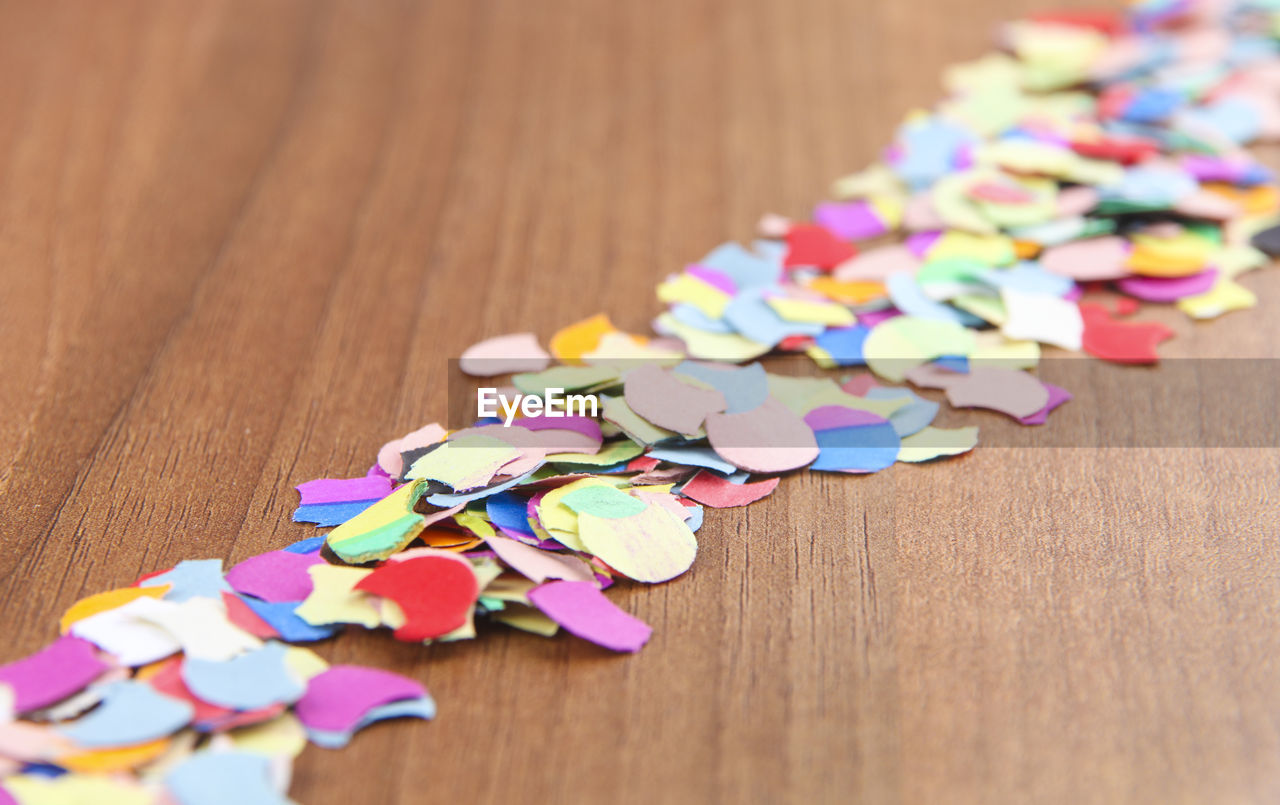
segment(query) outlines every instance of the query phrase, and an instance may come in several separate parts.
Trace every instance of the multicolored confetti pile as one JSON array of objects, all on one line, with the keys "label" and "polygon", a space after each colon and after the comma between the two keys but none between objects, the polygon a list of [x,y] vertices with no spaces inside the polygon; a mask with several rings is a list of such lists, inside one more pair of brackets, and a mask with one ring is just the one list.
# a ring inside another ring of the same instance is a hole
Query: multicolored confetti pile
[{"label": "multicolored confetti pile", "polygon": [[801,469],[861,474],[967,452],[977,443],[977,428],[933,428],[940,404],[862,373],[847,380],[771,374],[750,361],[770,353],[806,353],[823,368],[865,365],[881,380],[943,390],[951,406],[989,408],[1035,426],[1072,395],[1032,375],[1045,345],[1124,363],[1154,363],[1167,327],[1133,319],[1142,302],[1172,304],[1199,320],[1254,305],[1255,297],[1235,279],[1280,250],[1280,198],[1270,172],[1241,148],[1251,141],[1280,139],[1280,6],[1273,2],[1143,1],[1123,13],[1046,14],[1002,28],[1000,51],[946,71],[947,101],[908,117],[879,165],[839,180],[808,223],[767,215],[751,248],[726,243],[661,284],[655,339],[624,334],[599,315],[558,331],[546,352],[532,334],[507,335],[474,345],[459,361],[463,373],[487,377],[512,374],[511,385],[477,396],[477,424],[451,432],[434,423],[383,445],[366,477],[304,482],[295,519],[333,530],[223,569],[220,560],[194,560],[76,603],[59,622],[61,637],[40,652],[0,668],[0,803],[276,804],[285,802],[292,760],[308,742],[339,749],[367,724],[393,717],[433,718],[436,706],[421,683],[374,668],[329,665],[302,643],[331,638],[353,623],[413,643],[470,639],[478,618],[550,637],[560,629],[614,651],[638,651],[651,636],[650,626],[614,605],[604,593],[613,583],[668,581],[692,566],[704,509],[747,505],[774,492],[781,473]]}]

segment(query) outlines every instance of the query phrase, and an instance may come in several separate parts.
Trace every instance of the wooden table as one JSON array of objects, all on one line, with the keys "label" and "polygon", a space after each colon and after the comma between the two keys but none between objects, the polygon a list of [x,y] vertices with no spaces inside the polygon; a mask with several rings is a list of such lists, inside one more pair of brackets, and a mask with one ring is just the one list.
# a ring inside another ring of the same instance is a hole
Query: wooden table
[{"label": "wooden table", "polygon": [[[3,659],[13,659],[52,638],[58,614],[75,599],[191,557],[245,558],[311,534],[288,520],[301,480],[363,473],[381,442],[441,415],[447,359],[481,337],[531,328],[541,335],[599,310],[636,332],[660,309],[651,291],[660,278],[725,239],[748,237],[760,212],[803,215],[834,177],[871,159],[907,109],[936,100],[941,67],[984,52],[995,22],[1046,4],[982,0],[958,6],[938,0],[407,2],[7,2],[0,13],[0,367]],[[424,680],[440,703],[437,722],[378,725],[339,753],[310,748],[298,763],[294,793],[302,803],[1265,802],[1280,796],[1280,620],[1276,588],[1279,461],[1275,450],[995,448],[935,466],[900,466],[866,479],[800,475],[759,506],[709,514],[695,570],[671,584],[621,589],[615,599],[656,627],[641,655],[617,658],[580,641],[487,629],[478,641],[427,648],[351,633],[318,649],[331,660],[384,666]],[[1259,310],[1200,325],[1168,316],[1182,335],[1165,354],[1275,357],[1280,350],[1280,281],[1272,270],[1244,280],[1263,297]],[[1106,417],[1083,393],[1063,416]]]}]

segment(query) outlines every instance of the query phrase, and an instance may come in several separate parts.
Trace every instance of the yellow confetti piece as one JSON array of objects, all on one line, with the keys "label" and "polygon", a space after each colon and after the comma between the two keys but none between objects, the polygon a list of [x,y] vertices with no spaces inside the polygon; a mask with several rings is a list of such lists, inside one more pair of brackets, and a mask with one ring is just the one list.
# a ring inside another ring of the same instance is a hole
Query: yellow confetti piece
[{"label": "yellow confetti piece", "polygon": [[685,523],[658,505],[651,504],[639,513],[620,518],[599,517],[586,512],[578,514],[578,530],[585,548],[620,573],[634,580],[649,583],[666,581],[683,573],[691,566],[697,551],[696,538]]},{"label": "yellow confetti piece", "polygon": [[885,164],[880,163],[859,172],[845,176],[832,183],[831,196],[838,200],[853,200],[887,194],[901,195],[905,193],[905,188],[896,173]]},{"label": "yellow confetti piece", "polygon": [[837,304],[782,297],[771,297],[765,301],[782,319],[789,321],[823,324],[829,327],[841,327],[854,325],[856,318],[848,308]]},{"label": "yellow confetti piece", "polygon": [[973,348],[969,355],[972,364],[983,366],[996,366],[1011,369],[1032,369],[1038,365],[1041,355],[1040,344],[1034,341],[1010,339],[998,331],[975,332]]},{"label": "yellow confetti piece", "polygon": [[1139,234],[1132,237],[1133,249],[1126,262],[1126,267],[1134,273],[1154,277],[1180,277],[1198,273],[1204,270],[1214,248],[1213,243],[1188,231],[1172,237],[1160,237]]},{"label": "yellow confetti piece", "polygon": [[598,314],[559,330],[553,335],[549,343],[551,353],[561,361],[570,364],[578,364],[583,355],[595,350],[606,333],[618,331],[605,314]]},{"label": "yellow confetti piece", "polygon": [[625,333],[605,333],[596,349],[583,355],[582,361],[591,366],[616,366],[620,368],[629,368],[639,361],[665,366],[673,366],[685,359],[682,352],[650,346],[645,339]]},{"label": "yellow confetti piece", "polygon": [[864,342],[863,353],[869,368],[877,375],[893,382],[902,382],[911,368],[945,355],[969,355],[974,347],[974,333],[961,325],[953,322],[910,316],[900,316],[881,323],[873,329]]},{"label": "yellow confetti piece", "polygon": [[57,757],[57,763],[71,771],[86,774],[119,772],[137,768],[161,756],[167,749],[171,740],[167,737],[131,746],[102,749]]},{"label": "yellow confetti piece", "polygon": [[294,611],[297,616],[313,626],[341,623],[356,623],[369,628],[375,628],[381,624],[381,616],[373,595],[354,589],[357,584],[371,573],[369,569],[324,564],[309,567],[307,571],[312,580],[313,590]]},{"label": "yellow confetti piece", "polygon": [[286,648],[284,660],[286,665],[300,681],[305,682],[323,672],[329,668],[329,663],[312,650],[301,646],[290,646]]},{"label": "yellow confetti piece", "polygon": [[673,335],[683,341],[690,357],[697,359],[716,360],[731,363],[741,363],[763,355],[771,349],[770,345],[760,344],[735,333],[709,333],[687,325],[667,313],[663,313],[656,319],[656,325],[659,330]]},{"label": "yellow confetti piece", "polygon": [[151,587],[131,587],[112,590],[89,596],[78,601],[65,612],[60,622],[60,631],[65,634],[74,623],[96,614],[117,608],[141,597],[162,598],[172,585],[165,584]]},{"label": "yellow confetti piece", "polygon": [[1257,303],[1257,297],[1253,292],[1225,276],[1218,279],[1210,290],[1202,294],[1181,299],[1177,303],[1178,308],[1195,319],[1206,319],[1215,318],[1229,312],[1254,307]]},{"label": "yellow confetti piece", "polygon": [[[388,556],[411,542],[425,526],[425,517],[411,510],[422,492],[424,481],[414,481],[404,485],[351,519],[340,525],[327,535],[326,542],[339,557],[351,563],[358,563]],[[432,452],[439,452],[443,447]]]},{"label": "yellow confetti piece", "polygon": [[888,229],[896,229],[902,222],[905,210],[905,195],[899,191],[895,193],[884,193],[876,195],[868,200],[877,217]]},{"label": "yellow confetti piece", "polygon": [[919,463],[942,457],[962,454],[971,450],[978,444],[978,426],[972,426],[955,429],[946,429],[929,426],[916,433],[903,439],[896,460],[909,463]]},{"label": "yellow confetti piece", "polygon": [[1260,216],[1273,214],[1280,210],[1280,189],[1273,185],[1262,185],[1252,188],[1241,188],[1231,185],[1219,183],[1205,183],[1203,188],[1238,205],[1246,214]]},{"label": "yellow confetti piece", "polygon": [[154,805],[154,792],[126,780],[100,775],[70,773],[52,778],[35,775],[17,775],[5,778],[3,782],[5,789],[22,805]]},{"label": "yellow confetti piece", "polygon": [[952,230],[944,233],[931,247],[927,256],[930,261],[939,261],[952,258],[965,258],[980,261],[991,266],[1002,266],[1012,264],[1016,257],[1012,239],[1004,235],[978,235],[971,233]]},{"label": "yellow confetti piece", "polygon": [[820,276],[809,283],[808,288],[824,295],[836,302],[853,305],[860,305],[888,296],[884,283],[872,281],[842,281],[829,276]]},{"label": "yellow confetti piece", "polygon": [[231,730],[227,736],[235,750],[274,757],[284,756],[297,757],[307,744],[307,734],[300,721],[290,712],[286,712],[275,718],[265,722]]},{"label": "yellow confetti piece", "polygon": [[559,631],[559,625],[537,609],[527,605],[513,604],[490,617],[495,620],[517,629],[545,637],[552,637]]},{"label": "yellow confetti piece", "polygon": [[692,305],[712,319],[720,319],[731,298],[727,293],[688,273],[680,273],[660,284],[657,289],[658,298],[666,304],[682,303]]}]

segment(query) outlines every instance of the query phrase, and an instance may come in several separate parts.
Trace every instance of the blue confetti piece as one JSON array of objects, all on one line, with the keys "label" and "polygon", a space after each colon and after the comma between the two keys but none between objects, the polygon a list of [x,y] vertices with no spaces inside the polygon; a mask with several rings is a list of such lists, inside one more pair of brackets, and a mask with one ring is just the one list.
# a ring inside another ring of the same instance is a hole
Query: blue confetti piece
[{"label": "blue confetti piece", "polygon": [[528,521],[527,512],[527,501],[523,498],[508,492],[501,492],[486,498],[486,513],[491,523],[504,529],[532,537],[536,535]]},{"label": "blue confetti piece", "polygon": [[308,729],[307,734],[311,742],[324,748],[335,749],[345,747],[356,732],[373,723],[389,719],[411,717],[429,720],[435,718],[436,708],[434,701],[429,697],[397,701],[370,709],[351,731],[332,731]]},{"label": "blue confetti piece", "polygon": [[294,522],[305,523],[312,523],[319,527],[327,527],[340,525],[353,518],[378,501],[375,500],[365,501],[346,502],[302,505],[298,507],[293,514],[292,518]]},{"label": "blue confetti piece", "polygon": [[932,363],[934,365],[945,370],[961,374],[968,374],[970,370],[968,358],[964,356],[941,356]]},{"label": "blue confetti piece", "polygon": [[1076,286],[1071,278],[1049,273],[1036,263],[1022,262],[1008,269],[984,271],[980,276],[983,281],[998,288],[1062,297],[1071,292]]},{"label": "blue confetti piece", "polygon": [[[889,416],[889,421],[900,438],[905,438],[922,430],[933,422],[941,408],[939,403],[919,397],[908,389],[880,387],[869,389],[865,396],[870,399],[892,400],[905,397],[911,400]],[[965,361],[967,369],[967,360],[961,357],[959,360]]]},{"label": "blue confetti piece", "polygon": [[703,506],[700,505],[692,507],[687,507],[690,514],[689,518],[685,522],[691,531],[696,532],[700,529],[704,521],[704,515],[705,511]]},{"label": "blue confetti piece", "polygon": [[102,702],[87,714],[59,730],[77,744],[86,748],[126,746],[156,740],[176,732],[189,724],[194,716],[194,708],[187,702],[160,693],[145,683],[129,680],[112,683],[104,689]]},{"label": "blue confetti piece", "polygon": [[780,281],[783,271],[780,258],[775,260],[754,253],[737,243],[729,242],[715,248],[697,264],[715,269],[729,276],[740,290],[762,287],[771,287]]},{"label": "blue confetti piece", "polygon": [[341,631],[341,625],[330,624],[320,625],[312,625],[295,614],[295,609],[303,602],[268,602],[242,595],[241,599],[251,610],[275,629],[286,642],[313,642],[330,638]]},{"label": "blue confetti piece", "polygon": [[290,805],[290,801],[273,788],[269,756],[244,752],[206,750],[193,754],[173,768],[164,778],[166,789],[180,805],[277,805]]},{"label": "blue confetti piece", "polygon": [[817,346],[827,352],[838,366],[864,365],[863,348],[871,329],[863,325],[831,328],[815,337]]},{"label": "blue confetti piece", "polygon": [[906,273],[896,273],[889,276],[886,282],[886,286],[894,306],[907,315],[955,323],[967,327],[981,327],[987,323],[978,317],[930,298],[924,293],[914,277]]},{"label": "blue confetti piece", "polygon": [[200,699],[215,705],[241,710],[252,710],[280,703],[292,703],[303,695],[305,688],[293,675],[286,663],[286,648],[280,643],[272,641],[260,648],[221,662],[188,657],[182,665],[182,678],[193,694]]},{"label": "blue confetti piece", "polygon": [[735,473],[738,468],[723,459],[709,447],[660,447],[651,449],[647,454],[650,458],[688,466],[696,466],[712,470],[726,476]]},{"label": "blue confetti piece", "polygon": [[282,549],[287,552],[299,554],[307,554],[318,553],[322,548],[325,543],[326,535],[316,535],[296,542]]},{"label": "blue confetti piece", "polygon": [[783,319],[764,301],[763,289],[751,289],[739,293],[725,308],[723,318],[741,335],[754,342],[772,347],[788,337],[795,335],[816,336],[825,330],[825,325],[808,322],[793,322]]},{"label": "blue confetti piece", "polygon": [[168,571],[143,581],[138,586],[150,587],[168,584],[173,586],[164,594],[163,599],[180,602],[196,597],[219,598],[222,592],[232,592],[232,588],[226,582],[223,576],[221,560],[215,559],[205,560],[184,560]]},{"label": "blue confetti piece", "polygon": [[890,422],[885,422],[871,425],[853,426],[816,431],[815,435],[820,451],[818,458],[810,466],[810,470],[829,471],[876,472],[892,465],[896,460],[902,441]]},{"label": "blue confetti piece", "polygon": [[682,323],[705,332],[724,334],[733,333],[732,327],[721,319],[714,319],[704,313],[700,308],[688,303],[680,303],[671,307],[669,311],[673,318]]},{"label": "blue confetti piece", "polygon": [[1131,122],[1143,124],[1154,124],[1165,120],[1186,103],[1183,93],[1175,90],[1160,88],[1150,88],[1142,91],[1132,99],[1122,114],[1123,119]]},{"label": "blue confetti piece", "polygon": [[769,393],[767,373],[759,363],[753,363],[745,367],[721,368],[708,366],[688,361],[684,361],[673,369],[675,373],[694,378],[708,384],[721,392],[727,403],[726,413],[732,414],[750,411],[763,404]]}]

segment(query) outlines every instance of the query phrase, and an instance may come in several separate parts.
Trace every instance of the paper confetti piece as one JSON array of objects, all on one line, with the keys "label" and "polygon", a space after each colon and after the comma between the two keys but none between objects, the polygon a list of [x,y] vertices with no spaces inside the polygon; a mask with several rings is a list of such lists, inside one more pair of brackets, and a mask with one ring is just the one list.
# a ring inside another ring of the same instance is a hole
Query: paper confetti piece
[{"label": "paper confetti piece", "polygon": [[431,423],[400,438],[389,441],[381,447],[377,455],[377,466],[392,478],[399,478],[404,470],[403,454],[416,449],[420,449],[439,442],[445,438],[447,432],[439,424]]},{"label": "paper confetti piece", "polygon": [[571,364],[578,362],[585,354],[593,351],[598,347],[601,339],[608,333],[617,332],[607,316],[602,313],[559,330],[550,340],[550,351],[559,360]]},{"label": "paper confetti piece", "polygon": [[540,583],[549,579],[559,579],[575,581],[593,581],[594,575],[586,564],[572,556],[533,547],[509,538],[495,535],[486,538],[487,544],[506,564],[536,583]]},{"label": "paper confetti piece", "polygon": [[901,382],[911,368],[945,355],[968,355],[974,348],[974,335],[960,323],[907,316],[901,316],[884,322],[874,327],[864,343],[863,353],[868,365],[876,375],[893,382]]},{"label": "paper confetti piece", "polygon": [[547,368],[552,357],[542,348],[534,334],[525,332],[490,338],[473,345],[463,352],[459,361],[461,371],[471,376],[486,377],[525,372],[539,372]]},{"label": "paper confetti piece", "polygon": [[321,564],[307,568],[312,581],[312,590],[305,600],[294,609],[295,615],[314,626],[342,623],[355,623],[371,629],[380,625],[381,618],[373,597],[369,594],[355,589],[356,585],[373,571],[368,569]]},{"label": "paper confetti piece", "polygon": [[273,603],[302,601],[311,593],[312,585],[308,572],[309,568],[325,561],[314,554],[298,554],[285,551],[273,551],[252,557],[232,567],[226,574],[226,581],[237,591]]},{"label": "paper confetti piece", "polygon": [[341,560],[354,564],[384,558],[406,546],[427,524],[427,518],[412,510],[425,488],[421,482],[407,483],[351,520],[340,525],[327,535],[327,544]]},{"label": "paper confetti piece", "polygon": [[165,774],[164,783],[169,793],[179,805],[226,805],[231,802],[240,805],[290,805],[289,800],[273,787],[269,759],[261,755],[245,752],[226,752],[202,751],[193,754]]},{"label": "paper confetti piece", "polygon": [[872,413],[835,406],[823,406],[810,411],[805,417],[805,422],[814,432],[821,453],[811,466],[814,471],[835,471],[855,473],[877,472],[890,466],[897,460],[902,439],[889,421]]},{"label": "paper confetti piece", "polygon": [[582,582],[557,581],[542,585],[529,592],[531,602],[554,621],[574,635],[614,651],[637,652],[649,639],[653,630],[642,621],[622,611],[590,583]]},{"label": "paper confetti piece", "polygon": [[956,456],[971,450],[978,444],[978,426],[970,426],[956,429],[947,429],[928,427],[913,435],[902,439],[901,445],[897,458],[900,462],[917,463],[935,460],[940,457]]},{"label": "paper confetti piece", "polygon": [[1065,389],[1049,383],[1041,381],[1048,394],[1048,399],[1044,407],[1034,414],[1019,418],[1020,423],[1024,425],[1038,425],[1046,423],[1050,413],[1061,405],[1073,399],[1073,395]]},{"label": "paper confetti piece", "polygon": [[91,803],[95,805],[153,805],[155,797],[153,792],[131,781],[115,779],[103,775],[74,773],[48,777],[35,773],[27,773],[6,778],[2,786],[9,791],[0,795],[0,803],[9,795],[20,805],[78,805]]},{"label": "paper confetti piece", "polygon": [[714,508],[724,508],[744,506],[768,496],[775,490],[779,482],[779,478],[774,478],[752,483],[735,484],[716,474],[702,470],[681,488],[681,494],[698,502]]},{"label": "paper confetti piece", "polygon": [[276,642],[268,642],[262,647],[227,660],[213,661],[189,657],[182,663],[182,679],[194,695],[211,704],[239,710],[251,710],[279,703],[293,703],[305,690],[287,664],[285,646]]},{"label": "paper confetti piece", "polygon": [[104,693],[102,704],[87,715],[61,729],[64,735],[82,747],[119,747],[149,742],[173,733],[190,723],[195,711],[187,702],[164,695],[141,683],[129,680],[113,683]]},{"label": "paper confetti piece", "polygon": [[628,373],[624,387],[624,400],[631,410],[654,426],[687,435],[695,435],[700,431],[706,416],[726,410],[727,403],[722,392],[686,374],[682,375],[657,366],[642,366]]},{"label": "paper confetti piece", "polygon": [[584,549],[597,556],[620,573],[636,581],[651,583],[666,581],[688,571],[696,555],[698,543],[692,532],[684,522],[659,506],[649,505],[640,513],[620,518],[600,517],[584,512],[578,515],[578,532]]},{"label": "paper confetti piece", "polygon": [[216,598],[224,591],[231,591],[230,586],[224,580],[221,560],[210,559],[208,560],[185,560],[166,572],[147,578],[138,584],[142,587],[155,587],[168,585],[169,589],[163,595],[164,599],[179,602],[195,597]]},{"label": "paper confetti piece", "polygon": [[18,715],[48,706],[75,693],[103,674],[109,666],[98,659],[90,642],[68,635],[60,638],[39,652],[23,659],[0,666],[0,683],[9,687],[13,695],[13,708]]},{"label": "paper confetti piece", "polygon": [[358,728],[363,718],[376,707],[400,700],[430,698],[425,688],[411,679],[384,670],[350,665],[335,665],[308,681],[306,692],[298,702],[295,709],[298,718],[307,729],[334,732],[351,732]]},{"label": "paper confetti piece", "polygon": [[394,631],[397,640],[420,641],[438,638],[464,625],[479,593],[476,578],[465,559],[435,555],[386,564],[358,582],[355,589],[393,600],[403,611],[407,621]]},{"label": "paper confetti piece", "polygon": [[949,402],[956,407],[977,407],[998,411],[1014,418],[1030,417],[1047,407],[1050,398],[1048,389],[1033,376],[1024,372],[998,367],[981,367],[974,369],[959,381],[948,386],[946,392]]},{"label": "paper confetti piece", "polygon": [[178,639],[162,627],[148,620],[146,616],[153,609],[148,606],[139,607],[136,600],[115,608],[82,619],[71,625],[71,634],[93,644],[116,657],[117,661],[126,666],[140,666],[166,657],[180,650],[182,646]]},{"label": "paper confetti piece", "polygon": [[103,774],[125,772],[141,767],[162,756],[169,747],[171,742],[166,738],[160,738],[155,740],[128,746],[94,750],[62,755],[57,758],[58,765],[74,773],[83,774]]},{"label": "paper confetti piece", "polygon": [[818,446],[811,431],[803,420],[773,397],[751,411],[735,414],[719,413],[708,416],[706,422],[707,436],[713,448],[719,456],[738,468],[757,473],[775,473],[794,469],[807,465],[817,458]]},{"label": "paper confetti piece", "polygon": [[391,492],[392,486],[390,478],[379,476],[367,476],[362,478],[340,479],[319,479],[300,484],[296,487],[300,495],[300,506],[308,506],[359,501],[372,501],[381,499]]},{"label": "paper confetti piece", "polygon": [[1091,304],[1081,304],[1080,308],[1085,327],[1082,343],[1084,351],[1099,358],[1117,363],[1146,364],[1158,362],[1155,346],[1173,336],[1173,331],[1163,324],[1152,322],[1125,322],[1115,320],[1105,308]]},{"label": "paper confetti piece", "polygon": [[307,734],[310,741],[318,746],[329,749],[338,749],[347,745],[355,733],[369,725],[381,721],[402,718],[415,718],[425,720],[434,719],[436,712],[435,702],[429,697],[392,702],[369,710],[361,719],[356,728],[348,732],[338,732],[318,730],[309,730]]},{"label": "paper confetti piece", "polygon": [[134,587],[118,589],[92,595],[80,600],[65,612],[60,622],[60,630],[65,634],[74,623],[102,612],[112,610],[141,597],[162,598],[169,589],[165,584],[159,586],[140,588]]}]

